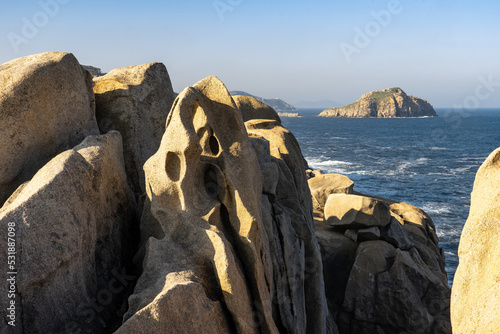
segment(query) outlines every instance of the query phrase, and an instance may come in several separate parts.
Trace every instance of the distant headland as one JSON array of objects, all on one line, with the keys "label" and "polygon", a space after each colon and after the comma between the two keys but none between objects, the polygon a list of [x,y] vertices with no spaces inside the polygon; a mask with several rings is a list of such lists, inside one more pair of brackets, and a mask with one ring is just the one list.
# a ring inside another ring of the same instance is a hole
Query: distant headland
[{"label": "distant headland", "polygon": [[283,99],[275,98],[269,99],[256,96],[253,95],[243,91],[229,91],[230,95],[235,96],[237,95],[246,96],[252,97],[266,104],[272,108],[276,111],[283,111],[287,112],[291,111],[295,111],[296,109],[294,106],[282,100]]},{"label": "distant headland", "polygon": [[407,94],[399,87],[395,87],[379,91],[373,91],[363,95],[359,100],[351,104],[342,107],[327,109],[320,113],[318,117],[351,117],[362,118],[377,117],[381,118],[404,117],[433,117],[438,116],[431,104],[427,101]]}]

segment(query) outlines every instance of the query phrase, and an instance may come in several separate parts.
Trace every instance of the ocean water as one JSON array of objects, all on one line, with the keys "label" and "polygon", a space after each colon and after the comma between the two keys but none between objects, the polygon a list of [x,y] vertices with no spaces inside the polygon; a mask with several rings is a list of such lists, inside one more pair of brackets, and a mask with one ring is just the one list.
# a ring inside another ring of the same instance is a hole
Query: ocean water
[{"label": "ocean water", "polygon": [[458,263],[458,246],[461,232],[469,213],[470,197],[476,172],[488,155],[500,145],[500,109],[481,109],[473,111],[445,109],[435,109],[440,117],[424,118],[360,119],[338,118],[316,118],[321,109],[299,109],[300,118],[282,118],[282,124],[293,133],[299,142],[304,156],[312,168],[321,169],[328,173],[338,173],[346,175],[355,182],[354,190],[412,204],[426,211],[434,221],[441,246],[446,253],[446,268],[449,282],[451,286]]}]

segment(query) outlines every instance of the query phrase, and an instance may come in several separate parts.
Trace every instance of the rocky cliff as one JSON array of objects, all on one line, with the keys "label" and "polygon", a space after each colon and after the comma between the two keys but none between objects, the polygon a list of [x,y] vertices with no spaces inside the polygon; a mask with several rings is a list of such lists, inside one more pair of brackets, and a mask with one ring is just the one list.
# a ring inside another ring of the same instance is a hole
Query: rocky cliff
[{"label": "rocky cliff", "polygon": [[0,65],[0,126],[0,141],[4,154],[0,192],[5,199],[0,209],[0,238],[1,290],[7,293],[0,300],[0,314],[4,322],[0,333],[116,333],[120,334],[155,333],[449,333],[449,295],[443,258],[432,221],[423,211],[409,205],[354,192],[351,180],[339,175],[323,175],[318,171],[309,171],[295,137],[282,126],[274,110],[248,98],[232,98],[222,82],[211,76],[185,89],[174,101],[167,69],[161,64],[153,63],[111,71],[108,75],[92,79],[70,53],[43,53]]},{"label": "rocky cliff", "polygon": [[324,110],[318,115],[321,117],[358,117],[362,118],[375,117],[411,117],[438,116],[430,103],[424,100],[407,94],[400,88],[390,88],[383,90],[370,92],[364,95],[356,102],[346,106]]}]

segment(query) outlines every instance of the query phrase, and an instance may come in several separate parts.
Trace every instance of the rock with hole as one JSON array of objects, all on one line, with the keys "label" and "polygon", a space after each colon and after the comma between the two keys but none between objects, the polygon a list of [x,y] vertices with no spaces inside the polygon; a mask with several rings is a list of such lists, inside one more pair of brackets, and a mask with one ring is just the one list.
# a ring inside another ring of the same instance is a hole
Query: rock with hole
[{"label": "rock with hole", "polygon": [[[201,329],[207,333],[276,333],[284,331],[291,333],[321,333],[325,331],[327,314],[318,245],[313,235],[310,197],[303,197],[308,190],[302,165],[293,166],[284,161],[287,156],[273,158],[274,143],[268,138],[261,141],[249,140],[242,116],[223,84],[216,77],[209,77],[184,90],[174,103],[159,150],[144,164],[148,199],[145,204],[141,225],[142,246],[136,261],[141,264],[143,272],[133,294],[129,299],[130,308],[118,333],[192,332]],[[286,179],[293,168],[298,172],[302,166],[300,186],[293,195],[284,191],[297,186]],[[286,198],[297,198],[301,210],[296,212],[282,202]],[[186,303],[183,295],[190,296],[197,303]],[[281,128],[276,130],[277,138],[283,135]],[[293,158],[303,162],[303,157],[294,154]],[[272,186],[262,184],[264,179],[269,181]],[[298,217],[305,214],[310,217],[305,220]],[[186,314],[195,314],[186,321]],[[277,145],[291,145],[279,141]],[[268,198],[274,196],[273,205]],[[315,268],[308,271],[307,265]]]}]

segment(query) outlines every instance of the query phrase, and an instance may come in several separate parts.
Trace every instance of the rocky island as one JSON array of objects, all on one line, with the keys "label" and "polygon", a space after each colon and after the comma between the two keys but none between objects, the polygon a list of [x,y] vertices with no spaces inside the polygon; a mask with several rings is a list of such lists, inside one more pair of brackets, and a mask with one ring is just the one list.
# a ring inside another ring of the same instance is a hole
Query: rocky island
[{"label": "rocky island", "polygon": [[327,109],[320,113],[318,117],[340,117],[361,118],[378,117],[382,118],[403,117],[433,117],[438,116],[432,106],[428,101],[406,94],[401,88],[396,87],[378,91],[373,91],[363,95],[359,100],[351,104],[342,107]]},{"label": "rocky island", "polygon": [[432,218],[412,205],[357,192],[352,181],[345,176],[309,169],[294,135],[283,126],[275,110],[250,97],[232,97],[220,79],[210,76],[185,89],[176,98],[166,67],[159,62],[116,69],[101,77],[92,76],[70,53],[43,53],[0,64],[0,208],[0,261],[1,265],[0,334],[75,333],[111,334],[196,333],[451,333],[451,322],[458,332],[493,333],[499,327],[498,297],[498,227],[498,220],[500,152],[496,150],[480,169],[474,188],[471,212],[461,243],[461,259],[450,318],[450,291],[445,270],[445,260]]}]

